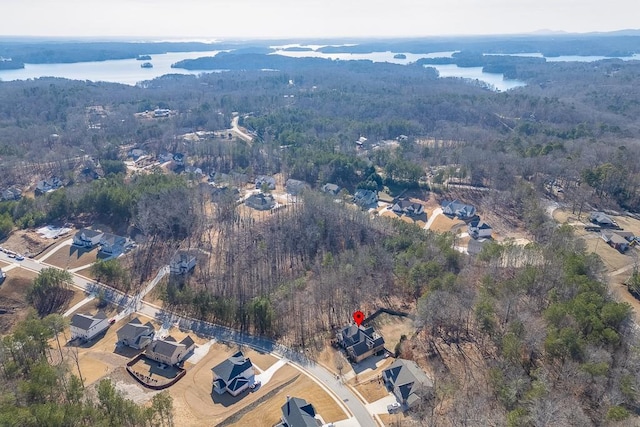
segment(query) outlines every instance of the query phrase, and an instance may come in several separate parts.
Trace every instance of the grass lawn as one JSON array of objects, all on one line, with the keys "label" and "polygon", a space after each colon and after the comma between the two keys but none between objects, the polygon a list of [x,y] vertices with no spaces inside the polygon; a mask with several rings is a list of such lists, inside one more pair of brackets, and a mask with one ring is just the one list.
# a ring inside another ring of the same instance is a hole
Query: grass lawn
[{"label": "grass lawn", "polygon": [[98,249],[87,250],[83,248],[79,248],[74,246],[64,246],[58,250],[45,260],[45,263],[62,268],[71,269],[91,264],[97,260]]},{"label": "grass lawn", "polygon": [[373,379],[366,382],[361,383],[353,387],[370,403],[374,402],[389,395],[389,392],[385,389],[384,383],[380,382],[376,379]]}]

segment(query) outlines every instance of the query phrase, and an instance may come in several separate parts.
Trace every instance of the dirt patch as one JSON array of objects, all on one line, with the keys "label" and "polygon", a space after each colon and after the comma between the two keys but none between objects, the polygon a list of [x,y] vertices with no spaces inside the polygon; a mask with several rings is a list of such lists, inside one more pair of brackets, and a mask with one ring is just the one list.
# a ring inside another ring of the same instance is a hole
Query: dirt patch
[{"label": "dirt patch", "polygon": [[[324,348],[317,356],[316,361],[327,369],[337,375],[350,376],[354,375],[350,364],[342,353],[333,347],[327,342]],[[338,369],[341,365],[342,369]]]},{"label": "dirt patch", "polygon": [[33,230],[18,230],[11,233],[7,240],[2,244],[3,248],[8,249],[14,252],[23,254],[26,256],[39,254],[55,242],[57,243],[57,240],[47,239]]},{"label": "dirt patch", "polygon": [[385,346],[389,351],[393,352],[397,344],[403,335],[410,338],[414,333],[415,329],[413,320],[407,317],[394,316],[386,313],[381,313],[370,323],[374,328],[385,340]]},{"label": "dirt patch", "polygon": [[610,272],[633,264],[634,260],[633,256],[637,254],[636,249],[632,248],[628,250],[626,254],[621,253],[609,245],[602,239],[598,233],[596,233],[589,237],[584,239],[587,252],[593,252],[600,256],[605,265]]},{"label": "dirt patch", "polygon": [[390,427],[404,427],[418,425],[409,418],[400,412],[395,414],[382,414],[378,415],[385,426]]},{"label": "dirt patch", "polygon": [[444,233],[452,231],[465,225],[463,221],[455,219],[451,219],[446,216],[442,214],[438,215],[432,223],[430,229],[432,231]]},{"label": "dirt patch", "polygon": [[385,387],[383,382],[379,378],[375,378],[359,384],[354,386],[357,391],[365,398],[367,402],[371,403],[383,398],[389,395],[389,393]]},{"label": "dirt patch", "polygon": [[33,272],[19,268],[14,268],[6,273],[6,278],[0,286],[0,334],[5,334],[10,333],[15,325],[26,318],[28,314],[30,305],[26,302],[26,288],[30,285],[37,274]]},{"label": "dirt patch", "polygon": [[76,268],[94,263],[97,259],[98,249],[96,248],[89,250],[73,246],[65,246],[58,249],[46,259],[45,263],[65,269],[71,269]]}]

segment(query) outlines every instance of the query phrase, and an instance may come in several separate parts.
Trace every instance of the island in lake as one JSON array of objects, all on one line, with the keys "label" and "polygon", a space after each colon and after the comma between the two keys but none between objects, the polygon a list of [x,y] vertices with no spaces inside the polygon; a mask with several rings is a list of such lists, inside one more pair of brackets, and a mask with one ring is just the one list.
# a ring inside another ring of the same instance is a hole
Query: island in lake
[{"label": "island in lake", "polygon": [[401,53],[398,53],[393,56],[394,59],[406,59],[406,55]]},{"label": "island in lake", "polygon": [[149,61],[153,58],[149,55],[138,55],[136,59],[136,60],[141,61]]},{"label": "island in lake", "polygon": [[141,68],[153,68],[153,64],[150,62],[145,62],[141,64]]}]

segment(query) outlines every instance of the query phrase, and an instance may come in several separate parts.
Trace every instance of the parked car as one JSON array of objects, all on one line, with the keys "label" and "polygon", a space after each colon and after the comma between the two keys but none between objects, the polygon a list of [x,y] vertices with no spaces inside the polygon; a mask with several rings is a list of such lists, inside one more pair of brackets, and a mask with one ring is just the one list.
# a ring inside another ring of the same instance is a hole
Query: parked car
[{"label": "parked car", "polygon": [[394,402],[394,403],[387,405],[387,410],[390,414],[398,412],[400,410],[401,406],[398,402]]},{"label": "parked car", "polygon": [[15,258],[16,256],[16,254],[12,252],[10,252],[9,254],[8,252],[8,257],[11,258]]},{"label": "parked car", "polygon": [[17,254],[16,253],[15,258],[17,261],[21,261],[25,259],[23,255],[19,254]]}]

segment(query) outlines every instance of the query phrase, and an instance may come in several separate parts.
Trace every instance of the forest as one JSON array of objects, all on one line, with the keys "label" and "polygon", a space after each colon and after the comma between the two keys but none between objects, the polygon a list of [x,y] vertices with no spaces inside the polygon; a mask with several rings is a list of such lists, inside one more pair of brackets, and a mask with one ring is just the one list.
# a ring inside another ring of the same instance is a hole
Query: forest
[{"label": "forest", "polygon": [[[133,86],[46,78],[0,84],[0,187],[33,188],[37,180],[58,176],[65,187],[44,195],[0,202],[0,234],[50,223],[103,224],[119,232],[141,235],[135,258],[95,264],[92,270],[103,282],[129,292],[140,287],[180,248],[197,248],[201,255],[196,273],[164,283],[160,298],[175,312],[277,339],[294,348],[318,351],[358,306],[367,312],[383,307],[412,311],[419,328],[398,349],[400,356],[425,360],[434,367],[435,395],[414,417],[424,425],[498,425],[521,426],[568,425],[632,425],[640,408],[640,361],[630,307],[611,298],[601,260],[586,251],[568,227],[556,227],[546,215],[542,201],[554,198],[549,183],[563,190],[563,203],[632,212],[640,210],[639,86],[640,62],[615,60],[552,63],[529,58],[492,60],[482,63],[525,81],[527,86],[500,93],[478,82],[441,77],[427,64],[400,65],[313,59],[285,59],[248,51],[199,60],[230,71],[196,76],[169,75]],[[2,381],[6,391],[0,412],[7,425],[36,425],[47,413],[63,422],[70,416],[100,425],[104,417],[123,417],[128,425],[155,425],[157,414],[171,406],[161,401],[144,410],[133,409],[106,383],[99,385],[96,400],[77,397],[78,380],[47,362],[56,349],[46,348],[39,337],[56,338],[51,314],[66,294],[58,289],[56,301],[46,299],[51,283],[41,278],[29,290],[36,314],[2,340]],[[360,188],[448,197],[448,180],[486,190],[480,204],[525,230],[534,242],[527,246],[488,244],[476,258],[457,252],[453,235],[428,232],[405,222],[375,218],[351,205],[344,193],[337,201],[314,190],[334,182],[350,193]],[[239,208],[235,196],[214,194],[204,177],[157,168],[133,175],[124,162],[133,147],[155,155],[180,152],[207,176],[236,176],[234,185],[243,189],[255,176],[280,174],[309,184],[297,202],[258,219]],[[235,116],[254,141],[223,138]],[[176,112],[165,119],[139,116],[158,107]],[[196,141],[183,136],[198,131],[219,134]],[[24,360],[13,343],[21,342],[33,357]],[[100,169],[100,179],[87,178],[84,169]],[[278,70],[262,71],[267,61],[278,61]],[[480,57],[464,53],[452,59],[474,61]],[[424,176],[432,173],[431,188]]]}]

